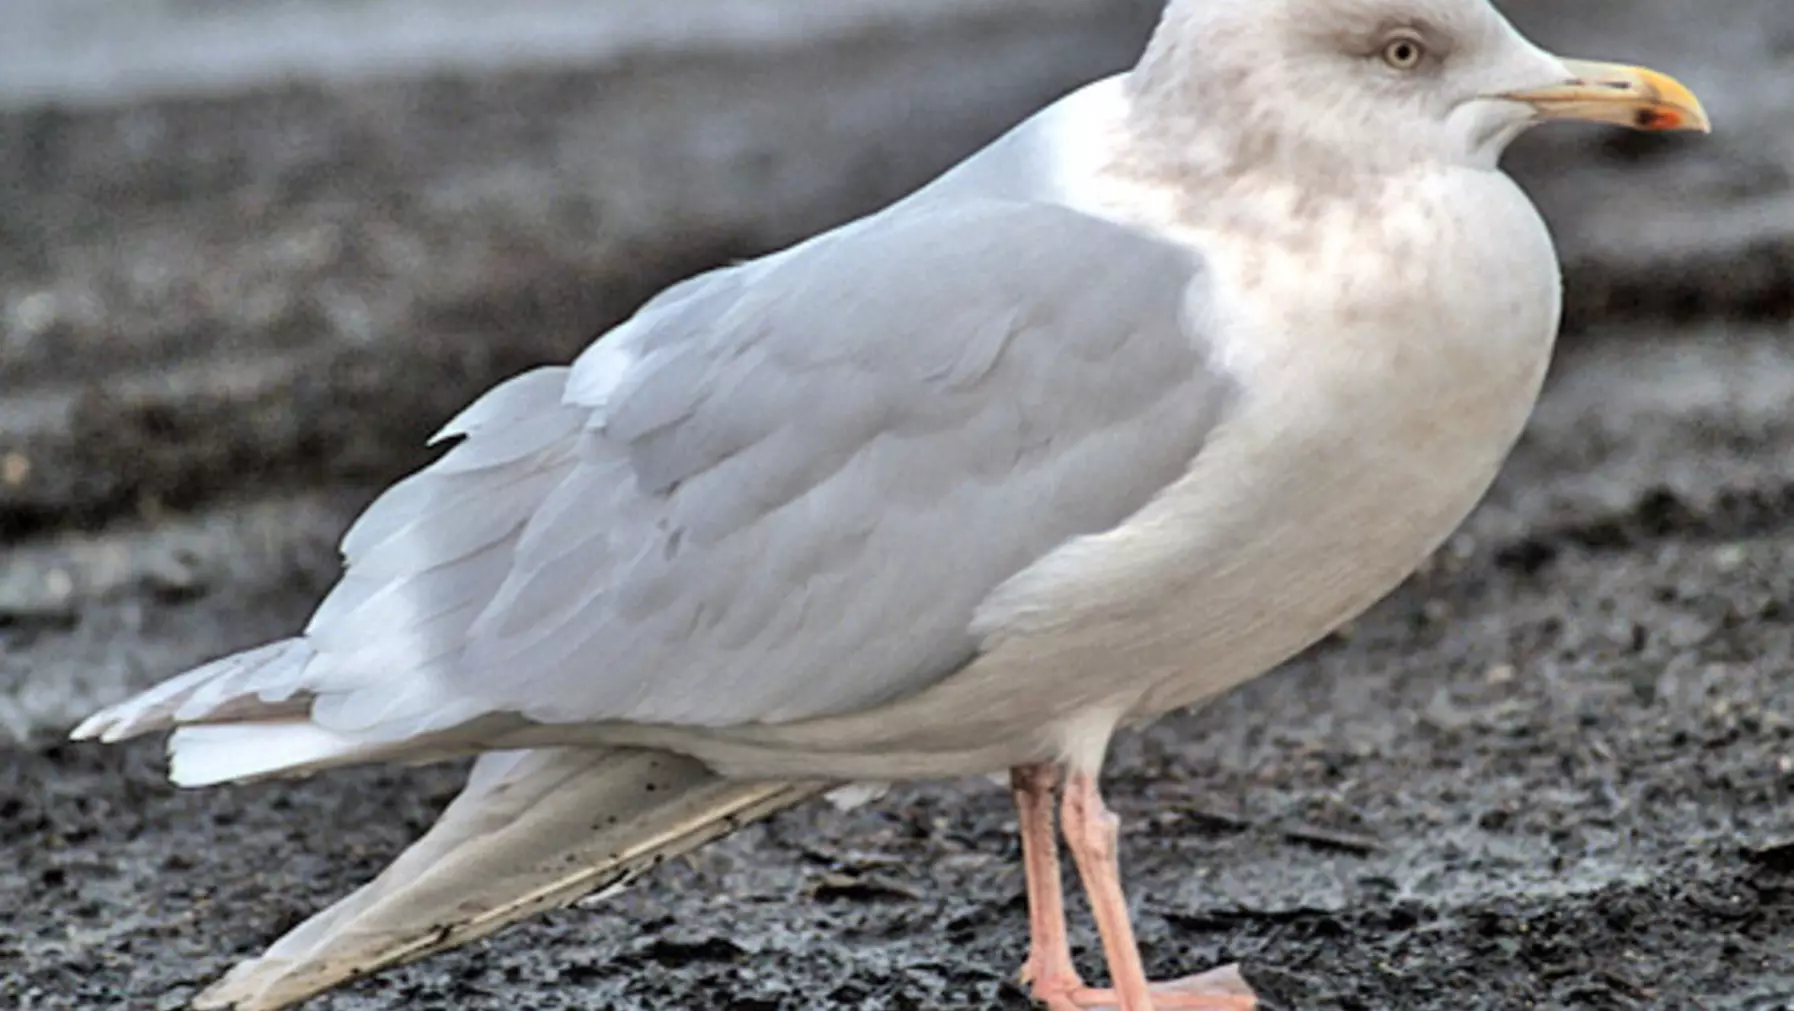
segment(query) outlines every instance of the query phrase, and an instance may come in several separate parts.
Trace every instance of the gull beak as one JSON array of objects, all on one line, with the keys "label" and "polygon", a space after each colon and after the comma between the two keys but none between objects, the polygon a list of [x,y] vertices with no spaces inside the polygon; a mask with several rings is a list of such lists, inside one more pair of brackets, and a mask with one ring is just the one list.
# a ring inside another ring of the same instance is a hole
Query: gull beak
[{"label": "gull beak", "polygon": [[1687,131],[1710,132],[1711,124],[1699,100],[1683,84],[1665,74],[1639,67],[1596,62],[1563,60],[1572,75],[1571,80],[1547,86],[1507,92],[1498,97],[1532,106],[1539,120],[1577,120],[1618,125],[1645,131]]}]

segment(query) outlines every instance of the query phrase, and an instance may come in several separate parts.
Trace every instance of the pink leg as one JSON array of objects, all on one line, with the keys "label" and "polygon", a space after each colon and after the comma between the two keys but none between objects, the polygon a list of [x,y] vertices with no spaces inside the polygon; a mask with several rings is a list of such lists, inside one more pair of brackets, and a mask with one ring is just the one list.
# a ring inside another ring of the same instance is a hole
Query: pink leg
[{"label": "pink leg", "polygon": [[1081,877],[1101,936],[1113,990],[1084,989],[1068,995],[1074,1007],[1084,1009],[1113,1008],[1117,1011],[1171,1011],[1191,1008],[1206,1011],[1252,1011],[1258,1003],[1234,965],[1175,982],[1155,985],[1147,982],[1121,885],[1118,861],[1119,820],[1105,807],[1094,775],[1073,773],[1065,785],[1062,821],[1067,844]]},{"label": "pink leg", "polygon": [[1022,984],[1030,986],[1035,999],[1052,1011],[1080,1011],[1072,996],[1086,989],[1073,964],[1066,927],[1057,839],[1054,821],[1055,791],[1059,778],[1058,767],[1048,764],[1017,767],[1011,771],[1011,782],[1018,813],[1030,922],[1030,953],[1021,973]]}]

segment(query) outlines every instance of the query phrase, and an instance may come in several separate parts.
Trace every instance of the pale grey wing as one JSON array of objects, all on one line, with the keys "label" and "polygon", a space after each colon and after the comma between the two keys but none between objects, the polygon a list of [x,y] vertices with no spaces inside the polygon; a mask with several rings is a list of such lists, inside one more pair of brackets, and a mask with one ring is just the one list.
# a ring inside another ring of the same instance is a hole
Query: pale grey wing
[{"label": "pale grey wing", "polygon": [[911,208],[674,289],[574,366],[568,399],[591,409],[571,465],[519,533],[504,584],[468,631],[462,654],[437,672],[451,697],[546,722],[616,720],[697,725],[789,720],[849,711],[916,691],[962,665],[978,647],[967,627],[978,604],[1001,583],[1071,538],[1111,529],[1181,475],[1218,418],[1228,383],[1207,360],[1205,280],[1189,252],[1119,226],[1055,206],[983,201]]}]

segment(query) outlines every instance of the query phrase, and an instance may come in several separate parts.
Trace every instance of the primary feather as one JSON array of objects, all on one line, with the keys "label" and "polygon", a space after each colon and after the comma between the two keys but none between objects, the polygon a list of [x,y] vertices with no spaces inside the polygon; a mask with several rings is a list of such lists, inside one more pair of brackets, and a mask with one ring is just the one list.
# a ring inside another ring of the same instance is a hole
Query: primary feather
[{"label": "primary feather", "polygon": [[288,932],[262,955],[243,962],[195,998],[193,1007],[272,1011],[377,970],[469,942],[533,914],[570,903],[591,892],[616,889],[651,867],[759,818],[813,797],[820,789],[806,784],[729,783],[696,762],[676,756],[594,749],[545,749],[484,754],[475,764],[465,788],[427,832],[368,884]]}]

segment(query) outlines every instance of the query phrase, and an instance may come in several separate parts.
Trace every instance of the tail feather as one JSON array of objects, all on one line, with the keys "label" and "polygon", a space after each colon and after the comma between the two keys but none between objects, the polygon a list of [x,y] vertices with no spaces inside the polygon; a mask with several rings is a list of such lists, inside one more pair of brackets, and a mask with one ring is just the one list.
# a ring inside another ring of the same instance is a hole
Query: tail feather
[{"label": "tail feather", "polygon": [[833,784],[732,782],[719,777],[694,760],[655,751],[556,749],[491,753],[479,758],[465,788],[432,828],[371,882],[288,933],[258,958],[239,965],[194,1000],[194,1008],[274,1011],[371,972],[464,944],[538,912],[568,904],[594,891],[619,886],[650,868],[766,816],[826,792]]},{"label": "tail feather", "polygon": [[170,779],[179,786],[194,787],[307,774],[334,767],[385,760],[419,763],[455,758],[480,748],[476,735],[465,732],[483,712],[483,706],[450,699],[433,708],[432,717],[448,729],[395,736],[361,735],[315,721],[317,701],[309,682],[316,651],[303,636],[227,656],[172,678],[90,717],[70,733],[72,739],[111,742],[169,730]]},{"label": "tail feather", "polygon": [[261,697],[269,685],[296,684],[314,654],[305,639],[294,638],[234,654],[169,679],[129,699],[93,714],[70,734],[74,740],[96,739],[110,743],[195,722],[275,719],[302,715],[309,709],[309,700],[285,695]]},{"label": "tail feather", "polygon": [[301,716],[292,720],[188,725],[177,728],[168,740],[169,780],[180,787],[204,787],[230,782],[248,782],[271,777],[299,777],[329,768],[374,761],[385,757],[404,757],[392,744],[364,742],[319,726]]}]

